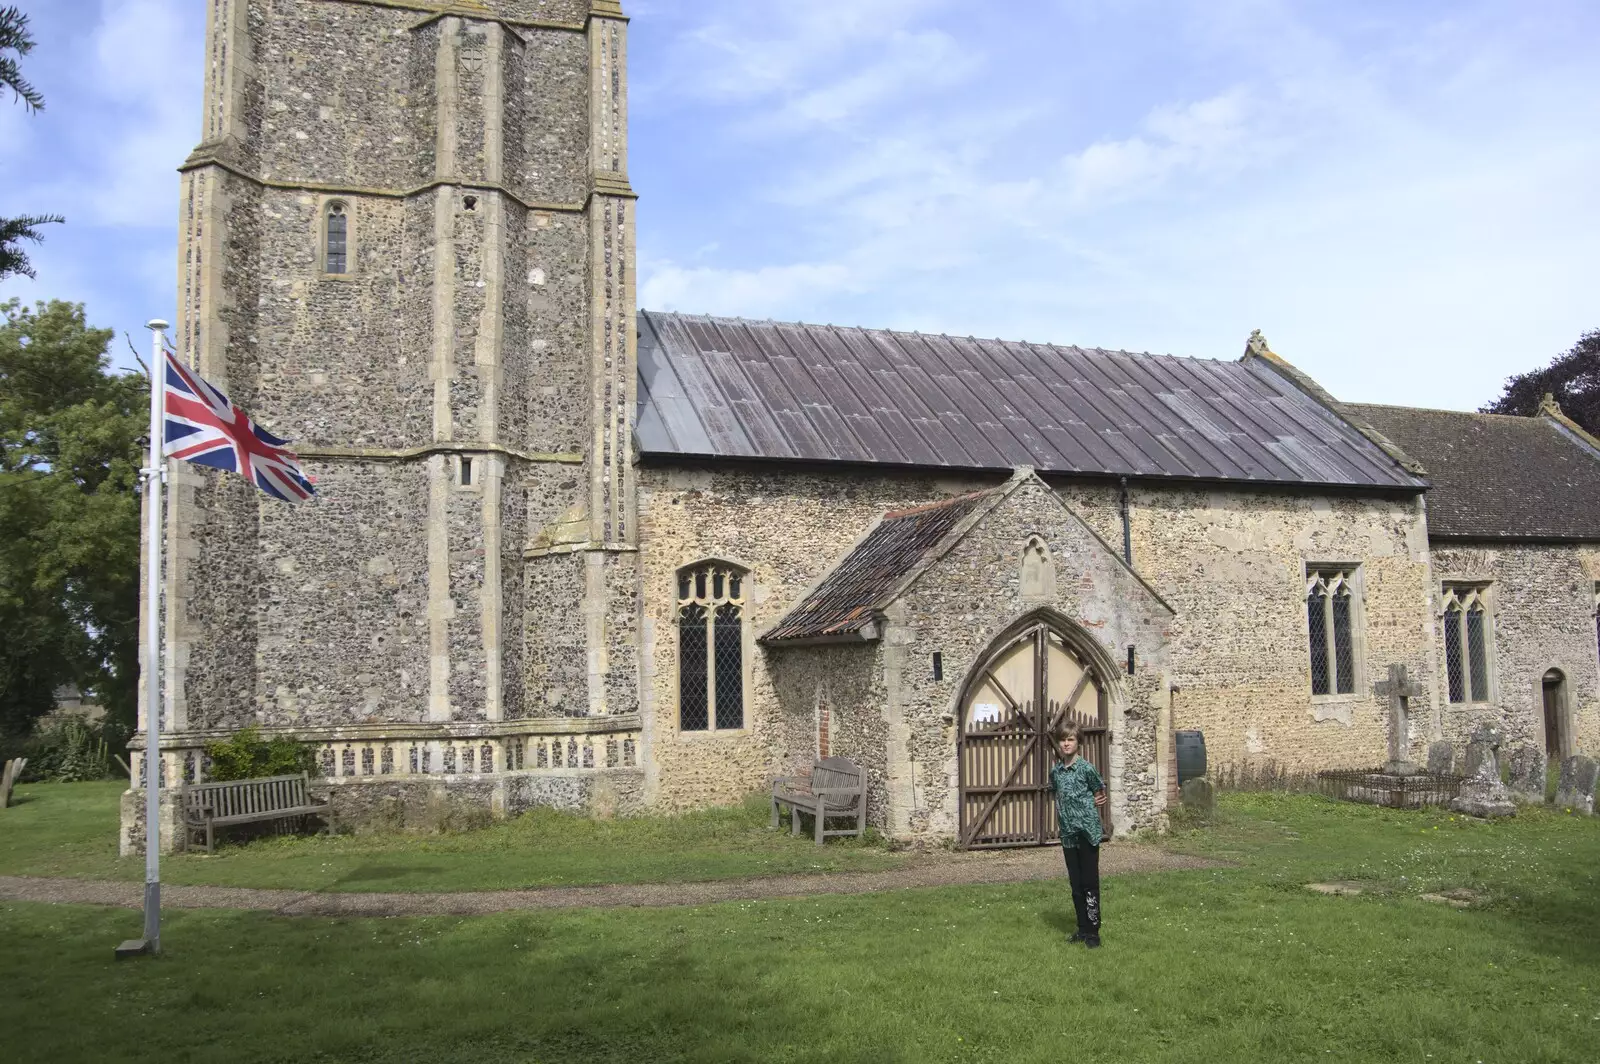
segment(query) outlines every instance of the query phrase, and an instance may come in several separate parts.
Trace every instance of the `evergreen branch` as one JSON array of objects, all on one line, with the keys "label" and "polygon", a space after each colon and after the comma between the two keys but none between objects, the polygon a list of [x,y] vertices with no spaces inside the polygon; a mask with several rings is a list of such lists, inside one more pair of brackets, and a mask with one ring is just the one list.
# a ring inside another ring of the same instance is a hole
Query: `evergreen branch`
[{"label": "evergreen branch", "polygon": [[[28,29],[28,17],[15,6],[0,7],[0,53],[11,51],[20,56],[30,54],[35,43]],[[45,103],[42,94],[23,77],[16,59],[0,55],[0,86],[11,89],[15,99],[20,99],[29,110],[37,112],[44,109]]]},{"label": "evergreen branch", "polygon": [[20,274],[33,278],[35,273],[25,254],[15,244],[21,240],[29,240],[37,243],[42,242],[43,236],[36,229],[41,225],[62,223],[66,219],[57,215],[28,216],[12,219],[0,219],[0,278],[13,274]]}]

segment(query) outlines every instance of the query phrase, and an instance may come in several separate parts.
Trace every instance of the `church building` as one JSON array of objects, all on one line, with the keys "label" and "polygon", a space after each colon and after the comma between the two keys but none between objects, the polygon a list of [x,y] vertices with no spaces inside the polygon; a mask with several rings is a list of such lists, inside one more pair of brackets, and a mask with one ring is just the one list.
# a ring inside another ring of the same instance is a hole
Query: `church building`
[{"label": "church building", "polygon": [[[174,462],[166,532],[163,781],[205,779],[205,745],[249,725],[311,745],[337,819],[348,826],[470,823],[546,805],[611,815],[731,803],[827,756],[848,757],[866,770],[869,823],[890,836],[980,846],[1045,844],[1043,726],[1072,717],[1108,783],[1114,832],[1161,829],[1174,794],[1174,734],[1202,730],[1212,766],[1376,767],[1389,757],[1390,700],[1374,690],[1396,665],[1411,679],[1403,751],[1415,762],[1487,722],[1502,729],[1516,787],[1538,794],[1549,758],[1600,750],[1600,445],[1553,406],[1527,419],[1340,403],[1253,334],[1236,362],[1050,344],[662,313],[636,307],[636,192],[628,179],[627,18],[616,0],[209,0],[203,137],[181,169],[178,355],[296,449],[319,494],[299,506],[271,500],[239,477]],[[122,845],[138,848],[138,800],[129,792]]]}]

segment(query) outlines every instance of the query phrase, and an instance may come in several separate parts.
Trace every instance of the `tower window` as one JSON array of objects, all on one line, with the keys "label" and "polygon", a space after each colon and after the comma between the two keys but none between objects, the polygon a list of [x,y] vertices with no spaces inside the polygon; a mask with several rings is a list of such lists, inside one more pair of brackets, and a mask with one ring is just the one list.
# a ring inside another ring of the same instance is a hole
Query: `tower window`
[{"label": "tower window", "polygon": [[745,573],[717,562],[683,569],[678,574],[677,618],[679,634],[679,701],[681,731],[734,730],[745,727],[743,646],[745,595]]},{"label": "tower window", "polygon": [[348,273],[348,250],[349,220],[345,204],[339,201],[333,201],[328,204],[325,222],[325,239],[324,272],[331,275],[344,275]]},{"label": "tower window", "polygon": [[471,456],[465,455],[460,456],[460,483],[464,486],[470,486],[473,482],[473,461]]}]

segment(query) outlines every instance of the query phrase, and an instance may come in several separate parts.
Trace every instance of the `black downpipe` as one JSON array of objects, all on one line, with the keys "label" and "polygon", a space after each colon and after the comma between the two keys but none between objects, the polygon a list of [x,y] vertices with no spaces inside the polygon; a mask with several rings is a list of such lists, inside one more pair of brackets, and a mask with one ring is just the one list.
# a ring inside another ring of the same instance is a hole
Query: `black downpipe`
[{"label": "black downpipe", "polygon": [[1126,477],[1120,477],[1120,512],[1123,536],[1124,561],[1132,569],[1131,536],[1128,481]]}]

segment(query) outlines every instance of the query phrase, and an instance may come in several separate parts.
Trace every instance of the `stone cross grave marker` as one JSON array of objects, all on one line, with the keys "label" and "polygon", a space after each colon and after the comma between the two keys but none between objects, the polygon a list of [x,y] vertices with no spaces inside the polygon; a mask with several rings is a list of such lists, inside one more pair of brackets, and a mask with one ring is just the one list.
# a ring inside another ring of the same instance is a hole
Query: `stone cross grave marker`
[{"label": "stone cross grave marker", "polygon": [[1374,685],[1374,694],[1387,698],[1389,703],[1389,760],[1384,771],[1397,775],[1413,775],[1420,769],[1408,760],[1409,740],[1409,699],[1426,694],[1424,687],[1409,680],[1406,665],[1392,663],[1388,668],[1388,679]]}]

